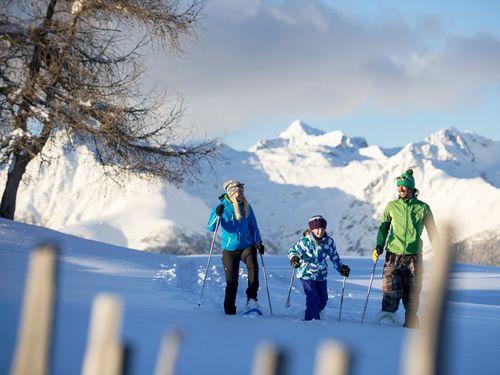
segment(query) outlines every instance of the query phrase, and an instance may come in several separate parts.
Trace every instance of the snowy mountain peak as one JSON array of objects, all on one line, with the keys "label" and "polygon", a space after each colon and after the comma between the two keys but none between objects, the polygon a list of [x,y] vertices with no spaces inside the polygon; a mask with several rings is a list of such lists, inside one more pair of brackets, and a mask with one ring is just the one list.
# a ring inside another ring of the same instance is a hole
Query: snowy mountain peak
[{"label": "snowy mountain peak", "polygon": [[433,145],[438,146],[443,145],[454,146],[458,147],[463,148],[465,147],[465,143],[463,135],[460,131],[453,127],[442,129],[430,135],[426,140],[428,142]]},{"label": "snowy mountain peak", "polygon": [[435,146],[443,146],[454,147],[460,149],[469,149],[469,151],[473,151],[476,149],[486,149],[494,147],[495,143],[498,144],[498,142],[495,142],[471,131],[461,132],[453,127],[442,129],[441,130],[429,136],[426,141]]},{"label": "snowy mountain peak", "polygon": [[319,129],[313,128],[305,123],[299,119],[293,121],[286,130],[280,133],[279,138],[289,139],[300,138],[311,136],[319,136],[325,134],[325,132]]},{"label": "snowy mountain peak", "polygon": [[461,161],[474,162],[476,158],[474,151],[477,151],[477,148],[482,148],[489,145],[488,144],[487,140],[474,134],[470,133],[463,133],[453,127],[442,129],[437,132],[430,135],[425,141],[428,145],[425,154],[428,157],[443,161]]},{"label": "snowy mountain peak", "polygon": [[367,143],[365,139],[360,137],[355,137],[351,138],[345,135],[342,131],[336,130],[328,132],[314,128],[299,120],[294,120],[286,130],[280,133],[278,138],[269,139],[260,141],[248,151],[254,152],[262,149],[279,148],[283,147],[287,148],[291,146],[295,149],[308,149],[335,148],[340,147],[348,149],[353,148],[360,148],[367,147]]}]

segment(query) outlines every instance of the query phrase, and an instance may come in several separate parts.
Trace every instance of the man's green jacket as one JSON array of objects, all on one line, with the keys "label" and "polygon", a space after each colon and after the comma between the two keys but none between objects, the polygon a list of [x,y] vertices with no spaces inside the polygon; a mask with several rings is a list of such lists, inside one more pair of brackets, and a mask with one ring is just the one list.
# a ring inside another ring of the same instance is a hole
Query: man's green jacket
[{"label": "man's green jacket", "polygon": [[[433,249],[436,250],[439,239],[437,230],[431,209],[427,204],[419,200],[413,196],[409,201],[401,198],[389,202],[383,213],[380,225],[378,230],[376,243],[377,247],[386,247],[390,252],[401,255],[408,255],[417,254],[422,252],[423,243],[421,237],[424,226],[429,236]],[[387,236],[389,237],[386,244]]]}]

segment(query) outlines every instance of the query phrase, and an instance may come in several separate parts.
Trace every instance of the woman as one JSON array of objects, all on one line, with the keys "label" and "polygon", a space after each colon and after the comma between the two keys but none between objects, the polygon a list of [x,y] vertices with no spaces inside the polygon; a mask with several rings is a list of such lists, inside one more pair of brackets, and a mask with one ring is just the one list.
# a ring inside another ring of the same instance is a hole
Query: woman
[{"label": "woman", "polygon": [[220,204],[212,210],[208,223],[208,230],[214,232],[219,219],[222,233],[221,239],[222,259],[226,280],[224,310],[227,315],[236,315],[236,299],[238,284],[239,268],[240,260],[246,264],[248,273],[247,302],[246,309],[258,308],[257,303],[257,295],[259,284],[257,252],[264,254],[264,248],[254,213],[244,194],[244,184],[235,180],[230,180],[225,182],[223,186],[225,191],[219,198]]}]

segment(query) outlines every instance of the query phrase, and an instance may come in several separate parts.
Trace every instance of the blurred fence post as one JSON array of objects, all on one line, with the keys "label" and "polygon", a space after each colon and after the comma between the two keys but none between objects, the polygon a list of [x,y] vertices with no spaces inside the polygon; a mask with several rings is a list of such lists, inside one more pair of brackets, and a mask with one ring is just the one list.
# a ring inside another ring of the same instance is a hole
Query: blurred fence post
[{"label": "blurred fence post", "polygon": [[338,343],[329,341],[320,345],[317,350],[315,370],[314,375],[347,375],[350,370],[350,355],[347,349]]},{"label": "blurred fence post", "polygon": [[155,375],[174,375],[177,358],[180,347],[182,340],[182,333],[178,330],[174,330],[163,338],[156,365]]},{"label": "blurred fence post", "polygon": [[56,293],[57,260],[58,250],[54,245],[40,245],[31,253],[26,283],[21,317],[18,332],[16,349],[11,371],[12,375],[41,375],[50,373],[50,360],[52,340],[52,332],[54,309]]},{"label": "blurred fence post", "polygon": [[265,343],[260,345],[257,349],[256,356],[254,361],[254,365],[252,375],[281,375],[285,374],[285,359],[284,354],[274,345],[269,343]]},{"label": "blurred fence post", "polygon": [[122,373],[123,355],[123,347],[119,341],[119,332],[121,324],[122,308],[122,302],[118,297],[106,294],[101,294],[95,297],[93,304],[91,322],[89,332],[87,345],[82,372],[83,375],[117,375]]},{"label": "blurred fence post", "polygon": [[438,251],[433,260],[432,269],[432,276],[430,280],[432,284],[428,290],[427,296],[424,304],[425,308],[421,323],[421,328],[411,333],[408,337],[401,359],[401,374],[410,375],[436,375],[446,373],[443,369],[443,365],[445,361],[446,346],[444,342],[446,338],[446,314],[448,287],[448,279],[450,270],[451,256],[451,252],[450,247],[452,235],[452,228],[448,224],[442,233],[442,240]]}]

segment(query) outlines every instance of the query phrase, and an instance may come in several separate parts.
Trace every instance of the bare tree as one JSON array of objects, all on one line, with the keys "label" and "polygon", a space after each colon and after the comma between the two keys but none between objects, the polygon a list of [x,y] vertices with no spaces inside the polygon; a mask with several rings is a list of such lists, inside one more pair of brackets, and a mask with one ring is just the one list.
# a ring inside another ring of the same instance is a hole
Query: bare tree
[{"label": "bare tree", "polygon": [[177,184],[199,172],[200,163],[216,154],[218,145],[214,139],[195,143],[188,139],[180,142],[178,136],[183,109],[182,102],[177,100],[170,108],[167,115],[161,115],[162,97],[142,93],[139,84],[144,72],[144,47],[158,41],[173,52],[180,51],[180,36],[192,34],[205,0],[189,0],[188,4],[175,0],[0,0],[0,164],[9,164],[9,170],[0,208],[0,216],[13,219],[18,188],[28,165],[38,154],[43,155],[44,148],[56,133],[64,134],[69,142],[84,141],[92,147],[95,157],[109,175],[135,174],[145,177],[160,177]]}]

